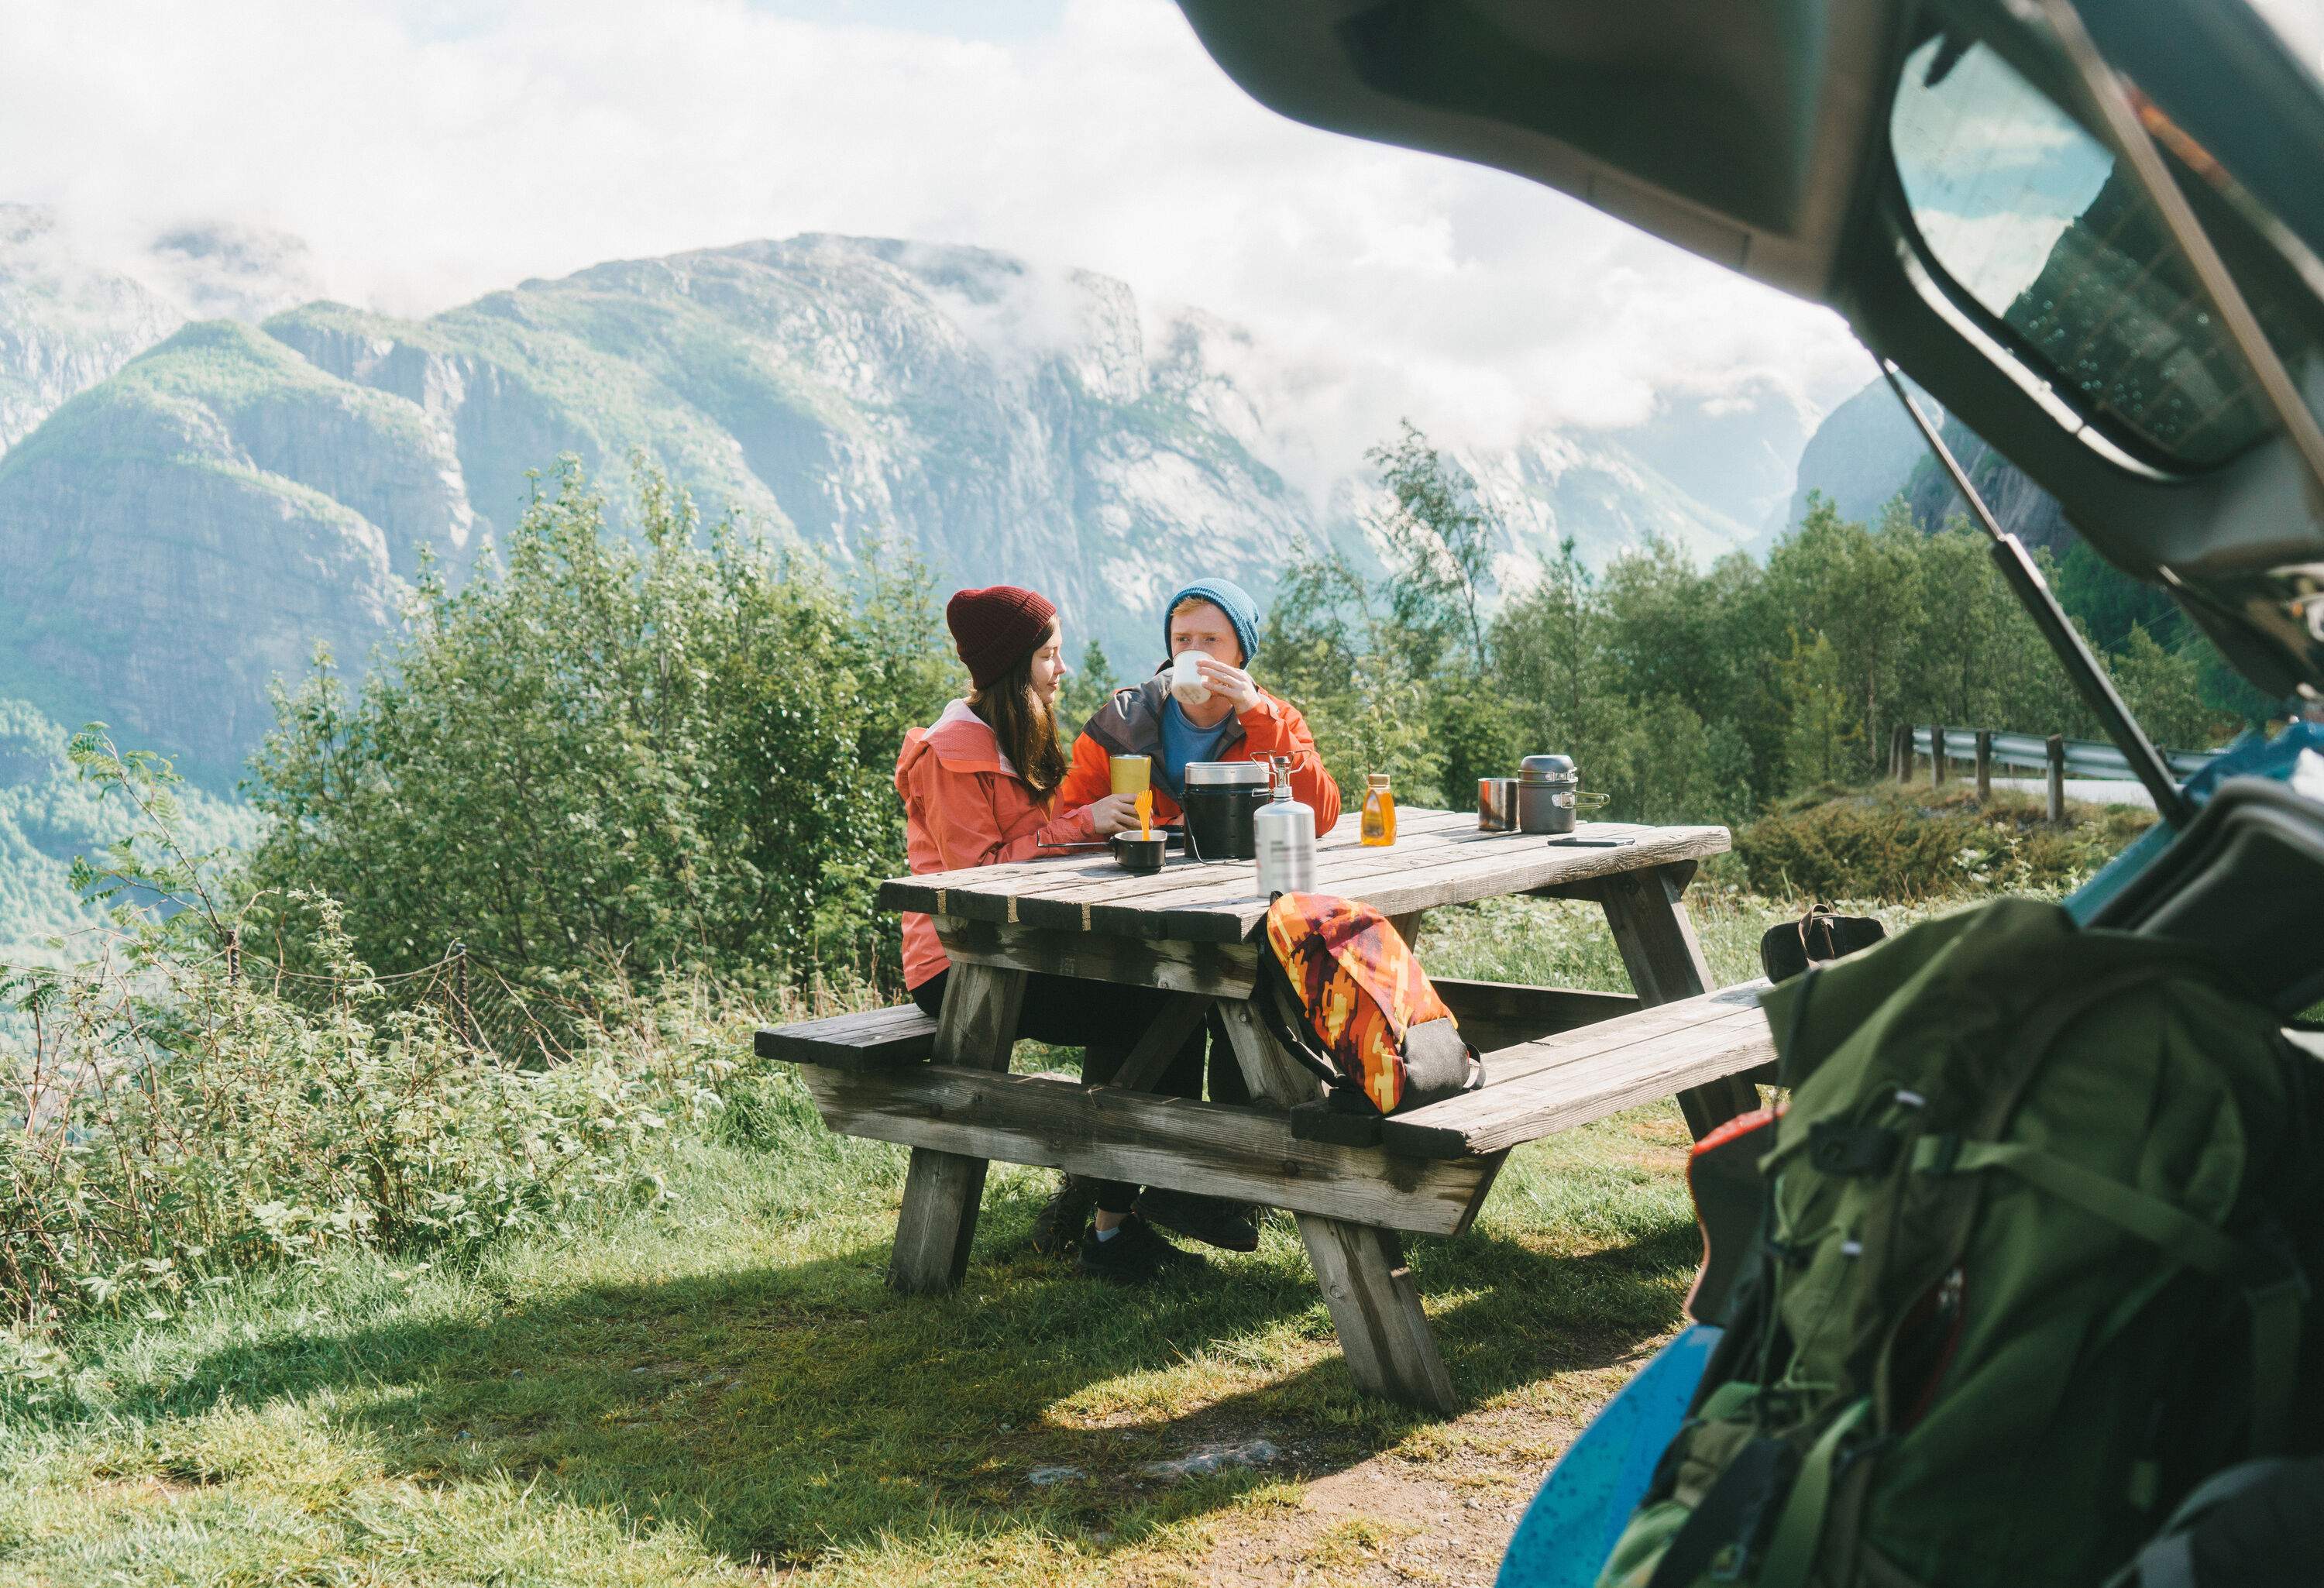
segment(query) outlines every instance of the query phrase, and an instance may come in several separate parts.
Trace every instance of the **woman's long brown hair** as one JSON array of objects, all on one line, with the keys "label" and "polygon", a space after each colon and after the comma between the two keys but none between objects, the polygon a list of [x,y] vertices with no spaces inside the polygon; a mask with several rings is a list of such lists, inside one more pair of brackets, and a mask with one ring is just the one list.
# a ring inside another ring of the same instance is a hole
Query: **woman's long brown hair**
[{"label": "woman's long brown hair", "polygon": [[1047,798],[1062,784],[1069,766],[1059,740],[1053,712],[1040,701],[1030,682],[1033,658],[1057,636],[1055,623],[1000,679],[984,688],[973,691],[968,699],[972,710],[992,729],[1001,749],[1020,777],[1039,797]]}]

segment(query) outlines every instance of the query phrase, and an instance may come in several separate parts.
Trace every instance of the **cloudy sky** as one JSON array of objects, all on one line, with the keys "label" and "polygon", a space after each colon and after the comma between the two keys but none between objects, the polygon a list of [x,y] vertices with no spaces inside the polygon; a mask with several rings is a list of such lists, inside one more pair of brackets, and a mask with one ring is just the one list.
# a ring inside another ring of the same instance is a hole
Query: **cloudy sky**
[{"label": "cloudy sky", "polygon": [[1489,442],[1532,423],[1617,425],[1645,418],[1658,392],[1777,391],[1818,411],[1864,383],[1869,365],[1834,317],[1702,264],[1553,193],[1508,177],[1302,128],[1257,106],[1220,74],[1166,0],[239,0],[228,6],[162,0],[13,0],[0,10],[0,198],[57,204],[75,227],[126,241],[171,223],[225,217],[269,224],[306,237],[334,294],[403,314],[432,310],[528,276],[558,274],[595,262],[821,229],[979,244],[1122,276],[1148,300],[1194,303],[1251,326],[1305,369],[1366,365],[1437,434]]}]

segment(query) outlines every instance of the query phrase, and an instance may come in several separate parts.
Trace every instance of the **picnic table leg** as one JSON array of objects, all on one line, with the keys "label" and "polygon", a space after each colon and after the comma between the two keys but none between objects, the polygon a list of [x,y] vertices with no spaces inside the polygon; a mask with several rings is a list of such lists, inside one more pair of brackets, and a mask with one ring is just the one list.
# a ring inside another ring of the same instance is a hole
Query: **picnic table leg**
[{"label": "picnic table leg", "polygon": [[[1696,867],[1690,862],[1598,878],[1591,885],[1606,913],[1613,937],[1641,1002],[1651,1006],[1696,995],[1711,989],[1711,974],[1683,902],[1683,891]],[[1679,1094],[1678,1100],[1688,1126],[1698,1141],[1728,1120],[1760,1106],[1757,1087],[1741,1076],[1730,1075]]]},{"label": "picnic table leg", "polygon": [[[1429,1411],[1450,1415],[1457,1407],[1450,1377],[1434,1340],[1396,1232],[1304,1212],[1295,1216],[1351,1371],[1367,1390]],[[1222,1000],[1218,1007],[1240,1064],[1255,1094],[1284,1107],[1314,1098],[1317,1080],[1280,1048],[1248,1002]]]},{"label": "picnic table leg", "polygon": [[[978,1216],[988,1159],[917,1147],[911,1154],[889,1276],[890,1286],[907,1294],[936,1293],[954,1288],[964,1276]],[[1025,971],[956,963],[948,974],[933,1056],[935,1064],[1001,1070],[1008,1068],[1027,978]]]}]

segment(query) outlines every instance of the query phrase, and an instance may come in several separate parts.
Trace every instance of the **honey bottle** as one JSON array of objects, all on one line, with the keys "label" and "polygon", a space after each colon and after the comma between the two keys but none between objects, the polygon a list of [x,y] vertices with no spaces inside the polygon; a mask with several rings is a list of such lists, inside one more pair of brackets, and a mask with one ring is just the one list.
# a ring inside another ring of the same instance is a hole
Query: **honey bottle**
[{"label": "honey bottle", "polygon": [[1366,846],[1386,846],[1395,844],[1397,833],[1396,808],[1388,773],[1373,773],[1367,776],[1367,789],[1360,817],[1360,843]]}]

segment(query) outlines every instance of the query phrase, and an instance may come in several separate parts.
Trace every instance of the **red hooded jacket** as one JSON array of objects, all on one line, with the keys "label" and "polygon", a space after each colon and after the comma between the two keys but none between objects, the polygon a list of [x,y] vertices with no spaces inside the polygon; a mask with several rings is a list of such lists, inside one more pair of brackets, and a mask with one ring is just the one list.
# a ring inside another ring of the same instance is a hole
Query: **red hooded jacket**
[{"label": "red hooded jacket", "polygon": [[[1093,842],[1096,835],[1085,806],[1052,818],[1053,799],[1042,799],[1018,775],[991,729],[963,700],[955,699],[929,728],[908,731],[893,780],[907,813],[907,862],[915,875],[1038,858],[1038,845]],[[903,915],[903,963],[907,987],[917,987],[950,966],[928,915],[908,911]]]}]

